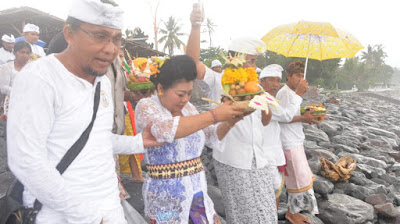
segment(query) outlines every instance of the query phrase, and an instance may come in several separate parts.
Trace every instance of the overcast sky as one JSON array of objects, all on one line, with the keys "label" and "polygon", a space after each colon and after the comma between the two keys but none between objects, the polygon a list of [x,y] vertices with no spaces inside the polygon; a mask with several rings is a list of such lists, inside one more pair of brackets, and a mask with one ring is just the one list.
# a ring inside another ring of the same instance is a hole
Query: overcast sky
[{"label": "overcast sky", "polygon": [[[245,35],[253,35],[260,38],[276,26],[283,24],[293,23],[303,20],[318,22],[329,22],[337,28],[350,32],[362,43],[365,48],[369,45],[382,44],[387,55],[386,63],[394,67],[400,68],[400,36],[399,31],[400,11],[396,0],[336,0],[332,1],[310,0],[280,0],[276,1],[256,0],[202,0],[206,15],[216,24],[215,31],[212,37],[214,46],[220,46],[226,49],[231,39]],[[163,20],[167,21],[169,16],[174,15],[182,24],[184,33],[190,33],[189,17],[193,3],[198,0],[113,0],[125,9],[125,24],[126,28],[140,27],[150,38],[149,42],[154,42],[153,19],[157,2],[160,2],[157,13],[158,22]],[[67,15],[71,1],[61,0],[2,0],[0,11],[11,7],[30,6],[59,17],[65,19]],[[202,39],[208,40],[208,36],[205,32]],[[186,43],[187,35],[181,39]]]}]

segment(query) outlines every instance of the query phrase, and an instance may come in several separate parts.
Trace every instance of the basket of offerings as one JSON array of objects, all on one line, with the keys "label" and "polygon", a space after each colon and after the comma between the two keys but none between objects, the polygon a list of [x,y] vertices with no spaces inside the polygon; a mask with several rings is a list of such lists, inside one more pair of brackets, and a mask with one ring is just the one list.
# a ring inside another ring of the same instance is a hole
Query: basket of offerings
[{"label": "basket of offerings", "polygon": [[129,74],[128,79],[128,89],[131,91],[138,91],[145,92],[150,90],[155,90],[155,86],[154,85],[150,80],[150,76],[155,74],[159,72],[159,70],[158,70],[162,65],[164,63],[164,59],[163,59],[156,57],[152,57],[151,59],[145,58],[137,58],[132,61],[132,65],[133,71]]},{"label": "basket of offerings", "polygon": [[314,119],[322,122],[326,116],[327,110],[325,106],[321,104],[315,105],[316,104],[311,104],[308,106],[303,107],[305,108],[301,108],[301,112],[302,116],[306,111],[312,111],[311,114],[317,115],[321,115],[318,117]]},{"label": "basket of offerings", "polygon": [[234,101],[233,105],[247,106],[249,110],[254,110],[255,108],[249,107],[250,102],[255,96],[264,94],[264,92],[258,84],[258,76],[254,68],[250,67],[246,68],[241,67],[246,63],[245,54],[238,54],[238,55],[227,57],[223,55],[225,62],[226,67],[222,76],[221,83],[223,88],[222,92],[224,96],[229,98]]}]

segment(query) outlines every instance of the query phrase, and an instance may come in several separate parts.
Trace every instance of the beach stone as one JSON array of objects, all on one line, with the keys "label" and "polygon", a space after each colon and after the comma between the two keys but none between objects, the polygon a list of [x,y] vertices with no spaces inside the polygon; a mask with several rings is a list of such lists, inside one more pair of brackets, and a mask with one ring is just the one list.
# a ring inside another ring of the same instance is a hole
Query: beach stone
[{"label": "beach stone", "polygon": [[327,150],[321,149],[311,149],[306,151],[307,158],[313,158],[315,157],[319,159],[324,158],[329,160],[335,163],[339,158],[333,153]]},{"label": "beach stone", "polygon": [[374,205],[383,204],[386,202],[387,198],[388,197],[384,194],[374,194],[367,196],[364,200],[365,202],[374,206]]},{"label": "beach stone", "polygon": [[330,141],[329,137],[326,133],[319,129],[315,128],[304,129],[305,138],[311,141],[320,142],[328,142]]},{"label": "beach stone", "polygon": [[342,134],[343,135],[338,135],[333,137],[332,140],[332,142],[341,144],[346,145],[351,147],[356,148],[361,144],[361,142],[356,136],[352,135]]},{"label": "beach stone", "polygon": [[210,185],[208,185],[208,189],[207,189],[209,197],[211,198],[214,203],[214,208],[217,213],[223,217],[226,217],[225,210],[222,197],[221,190],[218,188],[214,186]]},{"label": "beach stone", "polygon": [[325,178],[317,175],[315,176],[316,178],[313,184],[314,193],[315,192],[321,195],[321,196],[326,198],[327,194],[331,193],[332,192],[334,188],[334,184]]},{"label": "beach stone", "polygon": [[367,130],[371,133],[378,135],[388,137],[386,138],[395,139],[398,143],[399,141],[399,137],[395,133],[381,129],[372,127],[368,127]]},{"label": "beach stone", "polygon": [[278,220],[285,220],[285,216],[287,212],[288,208],[288,207],[287,203],[280,202],[279,205],[277,213],[278,211]]},{"label": "beach stone", "polygon": [[379,204],[374,206],[375,210],[379,213],[378,214],[382,215],[386,217],[390,217],[392,218],[396,217],[400,215],[400,212],[396,210],[392,203],[386,203],[384,204]]},{"label": "beach stone", "polygon": [[379,178],[383,180],[389,184],[392,184],[396,182],[397,181],[399,180],[395,177],[395,176],[387,174],[382,174]]},{"label": "beach stone", "polygon": [[371,189],[366,186],[360,186],[353,183],[336,183],[334,188],[338,188],[343,190],[345,194],[361,200],[364,200],[366,196],[368,196],[377,193],[376,191],[378,190],[374,189]]},{"label": "beach stone", "polygon": [[333,144],[332,147],[336,150],[336,154],[341,153],[337,150],[339,150],[349,153],[357,153],[357,154],[361,152],[356,148],[349,146],[341,144]]},{"label": "beach stone", "polygon": [[358,154],[352,154],[351,156],[356,160],[358,164],[365,164],[374,167],[379,168],[386,169],[388,165],[384,162],[385,161],[380,160],[365,156]]},{"label": "beach stone", "polygon": [[368,178],[370,178],[377,175],[382,175],[386,173],[386,171],[384,169],[364,164],[357,164],[356,170],[363,172],[367,177]]},{"label": "beach stone", "polygon": [[336,136],[336,135],[340,134],[340,133],[343,129],[343,125],[338,122],[334,121],[325,121],[320,124],[318,124],[318,127],[325,133],[330,137]]},{"label": "beach stone", "polygon": [[309,158],[308,163],[309,165],[311,170],[314,174],[318,174],[319,173],[318,168],[320,164],[320,158],[316,157],[314,157],[310,159]]},{"label": "beach stone", "polygon": [[373,206],[369,204],[355,198],[342,194],[335,194],[337,193],[328,195],[328,200],[318,200],[319,213],[318,217],[322,220],[323,223],[342,224],[348,223],[357,224],[365,224],[366,222],[374,220],[374,210]]},{"label": "beach stone", "polygon": [[378,184],[386,186],[389,186],[389,184],[383,180],[376,177],[375,177],[370,180]]},{"label": "beach stone", "polygon": [[396,163],[392,165],[389,169],[391,172],[395,172],[400,171],[400,163]]}]

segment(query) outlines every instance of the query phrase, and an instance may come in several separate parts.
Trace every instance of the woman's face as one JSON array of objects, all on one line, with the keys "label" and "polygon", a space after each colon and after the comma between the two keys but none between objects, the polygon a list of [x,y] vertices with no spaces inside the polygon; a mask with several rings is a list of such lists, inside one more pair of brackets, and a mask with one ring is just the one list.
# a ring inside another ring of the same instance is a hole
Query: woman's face
[{"label": "woman's face", "polygon": [[181,113],[181,111],[185,105],[189,102],[192,93],[193,87],[193,81],[179,80],[178,80],[173,86],[166,90],[163,89],[161,85],[158,85],[158,93],[162,92],[161,96],[159,96],[161,102],[163,106],[171,112],[171,114],[176,115]]},{"label": "woman's face", "polygon": [[23,48],[18,51],[14,52],[14,54],[16,58],[15,60],[21,63],[27,63],[29,61],[31,53],[32,53],[30,49],[26,47],[24,48]]}]

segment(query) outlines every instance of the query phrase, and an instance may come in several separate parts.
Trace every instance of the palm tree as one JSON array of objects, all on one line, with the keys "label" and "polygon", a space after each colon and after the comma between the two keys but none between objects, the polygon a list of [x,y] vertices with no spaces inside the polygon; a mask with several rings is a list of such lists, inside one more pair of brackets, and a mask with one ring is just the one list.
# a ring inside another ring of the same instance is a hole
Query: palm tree
[{"label": "palm tree", "polygon": [[214,32],[214,27],[216,26],[210,18],[207,18],[206,27],[206,31],[208,32],[210,41],[210,49],[212,46],[212,39],[211,37]]},{"label": "palm tree", "polygon": [[181,28],[182,28],[180,24],[177,23],[176,19],[172,16],[170,16],[167,23],[164,21],[162,21],[165,27],[165,29],[161,29],[161,27],[159,32],[164,35],[157,41],[161,43],[165,42],[164,48],[163,51],[165,52],[166,48],[168,48],[169,55],[172,56],[175,48],[180,48],[180,46],[185,44],[178,38],[186,34],[180,32]]}]

